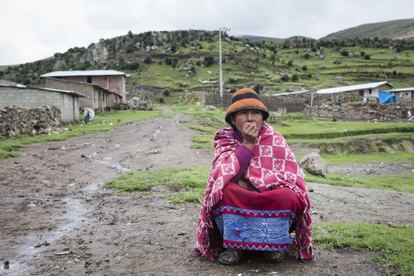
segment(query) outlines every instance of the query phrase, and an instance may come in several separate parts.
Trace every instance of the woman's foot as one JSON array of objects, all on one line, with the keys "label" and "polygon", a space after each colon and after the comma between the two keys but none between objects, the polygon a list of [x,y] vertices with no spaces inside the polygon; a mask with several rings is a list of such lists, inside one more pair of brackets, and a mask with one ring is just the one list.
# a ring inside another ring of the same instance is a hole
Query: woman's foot
[{"label": "woman's foot", "polygon": [[270,252],[265,252],[265,258],[271,262],[274,263],[279,263],[284,259],[285,255],[285,251],[268,251]]},{"label": "woman's foot", "polygon": [[233,265],[238,264],[243,253],[243,251],[238,249],[233,249],[229,248],[231,249],[226,249],[219,255],[218,260],[221,264],[228,265]]}]

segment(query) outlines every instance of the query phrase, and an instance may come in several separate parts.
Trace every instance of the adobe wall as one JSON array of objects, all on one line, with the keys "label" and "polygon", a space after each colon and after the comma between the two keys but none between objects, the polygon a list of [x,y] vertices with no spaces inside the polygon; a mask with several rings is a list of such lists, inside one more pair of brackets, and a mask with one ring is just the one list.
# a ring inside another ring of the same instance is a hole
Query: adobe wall
[{"label": "adobe wall", "polygon": [[126,100],[126,93],[125,78],[126,77],[117,75],[118,76],[91,76],[91,82],[89,83],[87,81],[87,77],[85,76],[71,76],[59,78],[56,79],[59,79],[57,80],[78,82],[98,85],[106,89],[117,93],[121,96],[124,101]]},{"label": "adobe wall", "polygon": [[[93,108],[98,108],[98,104],[94,102],[94,89],[92,85],[69,81],[51,78],[45,78],[44,83],[45,87],[50,88],[63,90],[72,91],[84,94],[86,97],[79,98],[79,108],[86,108],[84,107]],[[78,81],[80,80],[75,80]]]},{"label": "adobe wall", "polygon": [[9,106],[16,106],[24,108],[34,108],[42,106],[56,106],[61,112],[61,116],[60,120],[63,122],[71,122],[79,120],[79,112],[78,97],[69,94],[49,91],[32,88],[4,87],[0,87],[0,109]]}]

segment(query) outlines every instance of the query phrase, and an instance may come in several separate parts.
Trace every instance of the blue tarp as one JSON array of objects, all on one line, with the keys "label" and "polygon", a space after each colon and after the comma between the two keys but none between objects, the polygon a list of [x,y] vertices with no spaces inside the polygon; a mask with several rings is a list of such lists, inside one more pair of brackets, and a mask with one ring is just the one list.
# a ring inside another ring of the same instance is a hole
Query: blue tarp
[{"label": "blue tarp", "polygon": [[395,95],[389,92],[385,91],[380,91],[379,94],[379,103],[381,104],[390,103],[394,103],[396,102],[395,97]]}]

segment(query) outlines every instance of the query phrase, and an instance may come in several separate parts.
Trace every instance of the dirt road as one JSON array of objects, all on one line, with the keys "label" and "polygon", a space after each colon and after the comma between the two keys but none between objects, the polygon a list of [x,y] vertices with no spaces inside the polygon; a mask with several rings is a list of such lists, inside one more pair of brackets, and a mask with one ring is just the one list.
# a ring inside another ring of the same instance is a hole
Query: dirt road
[{"label": "dirt road", "polygon": [[[152,195],[124,194],[115,191],[102,189],[101,185],[126,171],[149,170],[167,167],[184,167],[198,165],[209,165],[212,158],[208,151],[190,149],[191,138],[195,133],[184,123],[179,123],[184,114],[175,117],[128,124],[111,131],[84,136],[60,142],[32,145],[24,149],[20,157],[0,161],[0,257],[0,275],[231,275],[289,275],[299,273],[307,275],[359,274],[382,275],[387,271],[372,261],[376,253],[341,250],[329,251],[316,247],[316,261],[307,264],[299,263],[292,257],[278,265],[266,263],[258,254],[249,254],[240,266],[224,267],[215,262],[211,263],[198,259],[193,250],[195,224],[199,207],[195,204],[173,205],[167,198],[176,192],[164,187],[155,187]],[[414,195],[395,192],[336,187],[318,184],[310,184],[315,223],[337,220],[406,223],[414,223],[411,213],[414,208]]]}]

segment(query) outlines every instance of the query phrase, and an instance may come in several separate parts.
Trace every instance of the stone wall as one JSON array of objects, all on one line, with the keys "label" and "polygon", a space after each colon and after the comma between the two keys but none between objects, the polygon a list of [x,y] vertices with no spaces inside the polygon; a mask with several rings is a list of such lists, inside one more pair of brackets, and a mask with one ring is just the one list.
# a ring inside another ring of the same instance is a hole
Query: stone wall
[{"label": "stone wall", "polygon": [[308,116],[331,118],[337,120],[367,120],[390,121],[395,120],[408,119],[409,110],[414,115],[414,107],[410,104],[385,104],[369,103],[367,104],[357,103],[351,104],[333,105],[323,104],[319,106],[307,107],[305,111]]},{"label": "stone wall", "polygon": [[[282,95],[267,96],[269,95],[258,95],[263,102],[271,111],[275,111],[280,112],[282,109],[285,112],[297,112],[304,111],[306,105],[310,104],[311,93],[306,93],[302,94]],[[223,95],[223,99],[222,101],[218,93],[208,93],[205,98],[205,104],[208,105],[227,107],[231,103],[232,94],[227,93]]]},{"label": "stone wall", "polygon": [[25,134],[29,135],[47,133],[53,128],[59,126],[61,123],[61,113],[59,109],[53,106],[48,106],[29,109],[14,106],[12,107],[6,107],[0,110],[0,137],[8,137]]}]

